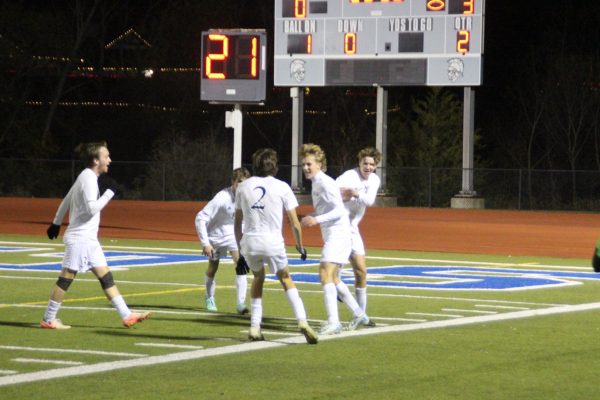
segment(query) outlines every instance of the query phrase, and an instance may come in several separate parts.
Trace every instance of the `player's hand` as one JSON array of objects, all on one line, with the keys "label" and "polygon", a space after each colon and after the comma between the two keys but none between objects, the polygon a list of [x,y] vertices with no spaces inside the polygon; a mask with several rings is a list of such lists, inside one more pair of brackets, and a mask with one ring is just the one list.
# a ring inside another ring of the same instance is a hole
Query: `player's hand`
[{"label": "player's hand", "polygon": [[297,245],[296,248],[300,255],[301,260],[304,261],[307,259],[307,252],[305,248]]},{"label": "player's hand", "polygon": [[51,223],[47,230],[47,234],[48,238],[52,240],[57,238],[59,234],[60,230],[60,225],[57,225],[53,223]]},{"label": "player's hand", "polygon": [[246,275],[250,270],[250,269],[244,257],[245,256],[240,255],[236,265],[236,274],[239,275]]},{"label": "player's hand", "polygon": [[98,179],[98,184],[101,195],[102,193],[103,195],[106,190],[110,190],[114,193],[115,197],[120,193],[117,182],[111,177],[106,174],[102,174]]}]

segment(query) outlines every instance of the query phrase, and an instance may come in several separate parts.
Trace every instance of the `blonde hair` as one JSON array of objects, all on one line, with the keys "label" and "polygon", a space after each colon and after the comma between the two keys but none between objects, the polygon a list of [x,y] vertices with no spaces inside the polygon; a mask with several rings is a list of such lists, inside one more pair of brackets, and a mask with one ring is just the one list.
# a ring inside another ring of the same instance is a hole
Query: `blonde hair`
[{"label": "blonde hair", "polygon": [[321,165],[321,169],[324,173],[326,170],[326,157],[325,153],[320,146],[312,143],[304,144],[300,150],[300,157],[305,158],[311,154],[315,159],[315,161]]},{"label": "blonde hair", "polygon": [[241,167],[233,170],[231,180],[232,184],[237,182],[241,182],[251,176],[249,171],[245,167]]},{"label": "blonde hair", "polygon": [[381,153],[377,148],[373,147],[366,147],[359,151],[359,152],[357,156],[358,162],[360,165],[361,160],[365,158],[365,157],[369,157],[373,158],[376,166],[378,165],[381,160],[382,155],[381,154]]}]

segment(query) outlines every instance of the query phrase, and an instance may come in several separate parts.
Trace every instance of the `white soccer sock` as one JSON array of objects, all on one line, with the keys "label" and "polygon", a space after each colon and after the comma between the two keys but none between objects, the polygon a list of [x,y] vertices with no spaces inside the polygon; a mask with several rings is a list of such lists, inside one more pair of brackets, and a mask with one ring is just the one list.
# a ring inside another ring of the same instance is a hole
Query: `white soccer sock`
[{"label": "white soccer sock", "polygon": [[260,298],[252,298],[251,301],[251,326],[260,327],[262,320],[262,299]]},{"label": "white soccer sock", "polygon": [[111,303],[113,307],[117,310],[122,320],[131,314],[131,311],[125,302],[124,298],[120,295],[111,299]]},{"label": "white soccer sock", "polygon": [[43,318],[44,321],[49,322],[55,319],[60,308],[62,303],[51,300],[49,300],[46,311],[45,312]]},{"label": "white soccer sock", "polygon": [[366,312],[367,306],[367,287],[362,288],[356,287],[355,290],[356,299],[359,305],[364,312]]},{"label": "white soccer sock", "polygon": [[337,301],[337,291],[335,286],[332,282],[327,284],[323,285],[324,297],[325,306],[328,318],[328,323],[333,324],[339,324],[339,319]]},{"label": "white soccer sock", "polygon": [[215,278],[213,278],[208,277],[205,273],[205,283],[206,297],[214,297],[215,293],[216,285]]},{"label": "white soccer sock", "polygon": [[354,317],[357,317],[363,314],[364,312],[359,305],[350,292],[348,288],[344,282],[339,282],[336,286],[337,294],[343,302],[347,307],[349,311],[351,311]]},{"label": "white soccer sock", "polygon": [[305,309],[297,288],[289,289],[285,292],[289,302],[293,310],[294,314],[296,318],[299,322],[308,320]]},{"label": "white soccer sock", "polygon": [[237,300],[237,304],[245,303],[247,290],[247,276],[245,275],[236,275]]}]

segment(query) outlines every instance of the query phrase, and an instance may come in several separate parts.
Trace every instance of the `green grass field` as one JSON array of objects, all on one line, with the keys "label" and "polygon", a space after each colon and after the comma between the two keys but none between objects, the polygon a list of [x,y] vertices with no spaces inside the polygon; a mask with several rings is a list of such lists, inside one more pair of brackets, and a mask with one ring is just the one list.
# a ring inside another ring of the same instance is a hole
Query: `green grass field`
[{"label": "green grass field", "polygon": [[[457,399],[594,399],[599,391],[594,377],[600,366],[600,277],[590,272],[589,260],[384,251],[369,251],[368,263],[370,269],[369,313],[378,326],[322,338],[317,346],[308,346],[297,332],[291,310],[278,282],[267,282],[264,297],[264,342],[248,342],[249,317],[235,315],[234,269],[230,263],[223,263],[217,277],[217,314],[204,309],[204,273],[206,266],[195,243],[185,243],[102,239],[104,250],[196,255],[199,261],[191,263],[113,268],[115,279],[131,309],[153,311],[151,319],[131,329],[123,328],[92,274],[80,274],[69,290],[58,318],[74,327],[67,331],[42,330],[38,326],[58,272],[28,270],[24,264],[60,263],[61,243],[34,236],[0,235],[0,399],[66,398],[71,399]],[[316,329],[326,317],[320,284],[296,281],[312,324]],[[478,286],[498,278],[512,289],[498,290]],[[394,274],[405,269],[398,266],[433,267],[421,273]],[[292,273],[316,273],[316,266],[294,266]],[[351,316],[340,303],[340,314],[346,322]],[[309,258],[318,259],[318,249],[309,249]],[[462,282],[471,288],[448,288]],[[376,286],[384,281],[393,286]],[[375,267],[396,267],[384,271]]]}]

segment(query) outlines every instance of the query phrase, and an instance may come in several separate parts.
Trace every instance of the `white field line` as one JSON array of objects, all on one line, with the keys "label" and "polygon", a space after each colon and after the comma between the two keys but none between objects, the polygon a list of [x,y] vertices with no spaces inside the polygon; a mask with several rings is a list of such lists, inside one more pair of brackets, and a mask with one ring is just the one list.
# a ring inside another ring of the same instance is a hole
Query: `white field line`
[{"label": "white field line", "polygon": [[11,375],[16,374],[19,372],[12,370],[0,370],[0,375]]},{"label": "white field line", "polygon": [[428,313],[417,312],[407,312],[406,315],[425,316],[439,317],[446,318],[461,318],[465,317],[463,315],[449,314]]},{"label": "white field line", "polygon": [[[302,344],[306,341],[303,336],[297,335],[292,337],[274,341],[250,342],[228,346],[204,349],[143,358],[106,362],[82,366],[61,368],[0,377],[0,386],[85,375],[136,367],[150,366],[196,359],[277,348],[290,344]],[[533,317],[586,311],[600,309],[600,302],[575,305],[553,307],[542,309],[519,311],[500,314],[481,316],[474,316],[457,319],[400,325],[392,325],[346,332],[336,335],[324,336],[319,339],[323,341],[378,334],[394,333],[444,328]]]},{"label": "white field line", "polygon": [[522,310],[526,310],[530,308],[526,307],[506,306],[499,305],[487,304],[476,304],[473,306],[483,308],[503,309]]},{"label": "white field line", "polygon": [[[296,333],[290,332],[279,331],[265,330],[261,330],[261,333],[268,335],[283,336],[294,336],[295,334]],[[240,333],[247,334],[249,333],[249,330],[241,330]]]},{"label": "white field line", "polygon": [[25,358],[16,358],[11,360],[11,361],[24,363],[32,363],[53,364],[62,365],[79,366],[84,364],[81,362],[72,361],[58,360],[43,359]]},{"label": "white field line", "polygon": [[[203,284],[184,283],[168,282],[155,282],[135,281],[119,280],[115,280],[116,283],[121,284],[132,284],[145,285],[168,286],[198,287],[203,287]],[[31,280],[56,280],[56,277],[37,277],[15,276],[0,275],[0,279]],[[75,282],[93,283],[97,284],[98,280],[94,278],[91,279],[87,278],[77,278]],[[115,270],[114,267],[110,269]],[[58,271],[51,271],[55,273]],[[220,289],[223,286],[219,286]]]},{"label": "white field line", "polygon": [[204,347],[205,346],[185,345],[181,345],[165,343],[149,343],[144,342],[140,343],[135,343],[135,346],[149,347],[160,348],[165,348],[186,349],[203,349]]},{"label": "white field line", "polygon": [[48,352],[58,354],[62,353],[81,354],[85,354],[100,355],[109,356],[132,357],[147,357],[147,354],[132,353],[116,352],[111,352],[92,350],[77,350],[73,349],[51,348],[24,347],[20,346],[0,345],[0,349],[11,350],[25,351],[40,352]]},{"label": "white field line", "polygon": [[446,308],[442,308],[442,311],[447,312],[459,312],[464,313],[483,314],[497,314],[497,312],[493,311],[474,310],[464,309]]}]

